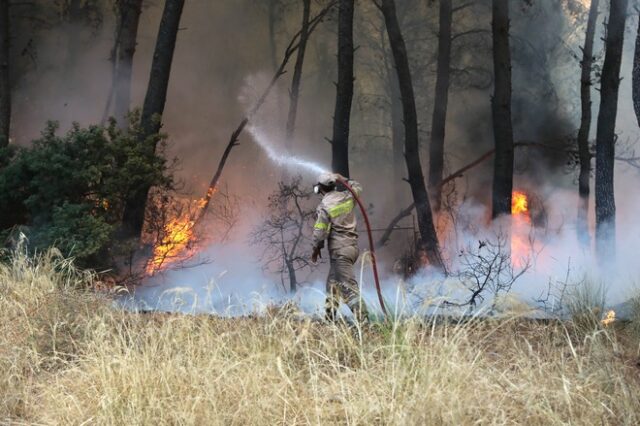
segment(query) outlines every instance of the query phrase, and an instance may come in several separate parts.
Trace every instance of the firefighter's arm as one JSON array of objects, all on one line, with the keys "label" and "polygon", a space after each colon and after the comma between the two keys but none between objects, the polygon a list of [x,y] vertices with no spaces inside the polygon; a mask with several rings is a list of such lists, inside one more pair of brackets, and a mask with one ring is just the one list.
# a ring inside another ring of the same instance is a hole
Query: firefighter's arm
[{"label": "firefighter's arm", "polygon": [[314,251],[321,249],[324,245],[324,240],[328,237],[330,229],[330,218],[328,212],[321,206],[319,206],[316,212],[316,221],[314,225],[313,236],[313,247]]},{"label": "firefighter's arm", "polygon": [[356,194],[358,196],[360,196],[362,193],[363,188],[359,182],[350,179],[349,181],[348,179],[348,184],[349,184]]},{"label": "firefighter's arm", "polygon": [[347,178],[342,175],[338,173],[335,173],[336,180],[341,180],[347,182],[358,196],[360,196],[362,192],[363,189],[360,183],[354,180]]}]

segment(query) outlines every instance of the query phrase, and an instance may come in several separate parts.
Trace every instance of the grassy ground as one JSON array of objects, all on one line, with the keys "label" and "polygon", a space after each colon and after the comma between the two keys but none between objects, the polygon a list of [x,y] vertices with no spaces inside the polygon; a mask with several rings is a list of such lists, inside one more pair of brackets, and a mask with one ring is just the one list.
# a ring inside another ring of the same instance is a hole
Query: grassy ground
[{"label": "grassy ground", "polygon": [[493,320],[474,320],[461,324],[435,324],[409,320],[359,329],[297,320],[285,309],[262,318],[226,319],[205,316],[129,314],[111,308],[108,300],[90,291],[77,290],[92,278],[73,269],[68,263],[50,254],[34,261],[17,255],[10,264],[0,265],[0,423],[77,424],[420,424],[496,424],[515,423],[538,424],[640,424],[640,371],[636,323],[578,328],[570,322],[536,322],[516,317]]}]

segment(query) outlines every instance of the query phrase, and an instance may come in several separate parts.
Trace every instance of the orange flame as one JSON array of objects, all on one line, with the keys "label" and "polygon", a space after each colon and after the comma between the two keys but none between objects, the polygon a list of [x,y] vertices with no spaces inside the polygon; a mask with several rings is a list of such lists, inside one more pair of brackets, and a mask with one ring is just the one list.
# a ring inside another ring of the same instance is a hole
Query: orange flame
[{"label": "orange flame", "polygon": [[[197,217],[206,204],[206,198],[201,198],[187,203],[187,207],[192,206],[187,211],[179,216],[168,221],[164,226],[163,238],[153,247],[153,256],[148,262],[146,268],[147,274],[152,275],[161,270],[178,261],[188,258],[193,252],[193,243],[195,239],[194,229]],[[213,191],[209,190],[206,197],[210,198],[213,194]]]},{"label": "orange flame", "polygon": [[609,310],[601,321],[602,326],[608,326],[613,323],[616,319],[616,314],[614,310]]},{"label": "orange flame", "polygon": [[187,248],[193,237],[193,231],[194,221],[184,217],[178,217],[170,220],[164,227],[164,236],[160,242],[153,249],[153,256],[147,265],[147,273],[152,274],[160,270],[164,267],[180,258],[183,253]]},{"label": "orange flame", "polygon": [[529,213],[528,198],[526,194],[521,191],[515,190],[512,194],[511,212],[513,216],[518,216],[522,215],[528,223],[530,219]]},{"label": "orange flame", "polygon": [[522,267],[529,257],[531,250],[531,243],[529,239],[530,226],[531,222],[529,207],[529,202],[527,194],[518,190],[513,190],[512,195],[511,209],[512,217],[511,246],[511,256],[513,265],[517,267]]}]

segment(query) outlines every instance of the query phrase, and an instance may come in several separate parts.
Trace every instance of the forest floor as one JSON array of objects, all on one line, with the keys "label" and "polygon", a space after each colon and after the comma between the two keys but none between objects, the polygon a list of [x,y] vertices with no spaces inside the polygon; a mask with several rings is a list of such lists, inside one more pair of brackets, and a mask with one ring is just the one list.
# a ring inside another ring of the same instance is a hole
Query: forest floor
[{"label": "forest floor", "polygon": [[11,262],[0,265],[0,424],[379,424],[640,424],[640,314],[634,320],[603,326],[598,319],[581,318],[570,321],[533,321],[514,315],[496,319],[476,319],[460,323],[407,320],[358,327],[298,319],[287,309],[274,309],[263,317],[225,319],[209,315],[135,314],[115,308],[109,297],[85,289],[93,277],[52,254],[35,259],[15,255]]}]

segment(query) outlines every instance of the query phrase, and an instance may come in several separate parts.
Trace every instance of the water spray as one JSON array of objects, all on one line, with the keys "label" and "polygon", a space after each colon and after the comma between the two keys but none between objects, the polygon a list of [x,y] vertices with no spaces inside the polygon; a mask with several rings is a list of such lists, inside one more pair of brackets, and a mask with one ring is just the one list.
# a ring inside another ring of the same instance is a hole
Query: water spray
[{"label": "water spray", "polygon": [[[252,125],[248,127],[249,133],[253,136],[254,140],[263,150],[268,157],[275,163],[280,166],[288,165],[307,170],[313,173],[318,174],[326,172],[326,168],[315,162],[288,154],[284,154],[280,152],[275,148],[276,144],[262,131],[256,126]],[[382,294],[377,267],[375,252],[375,248],[372,235],[370,222],[366,210],[359,197],[350,185],[344,179],[338,178],[338,181],[349,191],[360,208],[366,225],[371,257],[371,261],[376,290],[380,306],[383,313],[386,317],[387,313]]]}]

